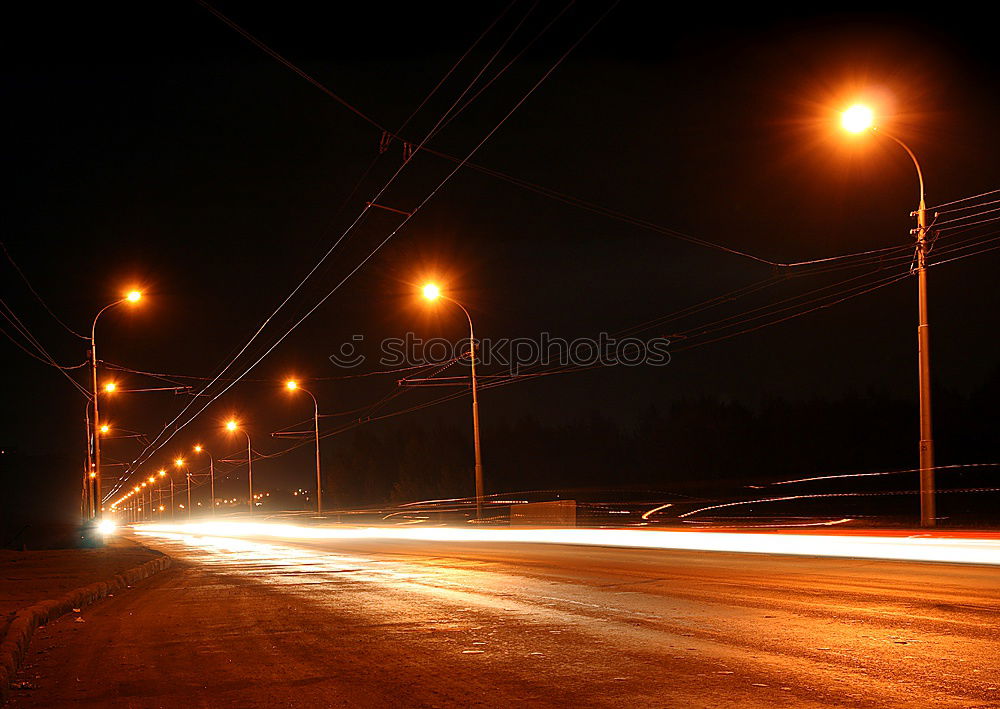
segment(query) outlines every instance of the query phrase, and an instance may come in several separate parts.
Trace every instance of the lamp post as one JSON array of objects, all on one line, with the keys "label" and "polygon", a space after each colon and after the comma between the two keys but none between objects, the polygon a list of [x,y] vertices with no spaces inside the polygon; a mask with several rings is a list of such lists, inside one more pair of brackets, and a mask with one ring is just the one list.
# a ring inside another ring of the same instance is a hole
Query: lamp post
[{"label": "lamp post", "polygon": [[88,519],[94,517],[94,501],[92,491],[94,483],[92,482],[96,475],[94,468],[93,457],[93,446],[92,444],[93,432],[90,421],[90,414],[92,406],[88,396],[84,413],[85,423],[86,463],[86,469],[84,472],[82,493],[84,497],[82,508],[82,519]]},{"label": "lamp post", "polygon": [[185,460],[180,457],[175,459],[174,463],[178,470],[184,469],[186,476],[187,498],[187,515],[189,522],[191,515],[191,477],[190,468],[185,466]]},{"label": "lamp post", "polygon": [[[141,297],[141,291],[133,290],[123,297],[107,305],[96,314],[93,321],[91,331],[89,357],[91,366],[92,382],[92,403],[93,409],[92,424],[94,433],[93,438],[93,461],[95,474],[91,487],[91,506],[92,516],[100,516],[100,511],[102,485],[100,439],[98,433],[100,426],[98,394],[98,382],[96,340],[96,328],[99,317],[106,311],[125,302],[137,302]],[[109,392],[114,390],[112,386]]]},{"label": "lamp post", "polygon": [[148,518],[151,523],[153,520],[153,487],[156,480],[156,476],[151,476],[148,478],[149,496],[149,509]]},{"label": "lamp post", "polygon": [[470,333],[469,338],[471,369],[472,408],[473,422],[475,469],[476,507],[476,514],[477,520],[482,518],[482,504],[484,493],[480,438],[480,430],[477,391],[475,338],[472,318],[467,309],[458,301],[441,293],[440,288],[434,284],[426,284],[423,289],[423,296],[428,300],[433,301],[439,298],[449,301],[460,308],[467,318]]},{"label": "lamp post", "polygon": [[246,436],[247,442],[248,460],[249,504],[250,514],[252,517],[254,504],[252,474],[252,452],[250,435],[245,429],[241,428],[235,420],[231,420],[226,423],[226,428],[231,432],[240,431]]},{"label": "lamp post", "polygon": [[872,109],[859,104],[848,108],[842,115],[842,125],[844,129],[854,133],[871,132],[892,140],[906,152],[916,169],[919,189],[918,207],[909,215],[916,218],[917,225],[911,232],[916,241],[915,268],[918,284],[918,383],[920,431],[919,453],[920,503],[920,518],[922,527],[934,527],[936,522],[934,460],[932,426],[930,364],[926,257],[928,252],[925,195],[923,175],[920,165],[913,151],[901,140],[876,126]]},{"label": "lamp post", "polygon": [[315,444],[316,484],[316,510],[317,514],[322,514],[322,492],[321,469],[320,446],[318,403],[316,397],[308,390],[303,387],[295,380],[288,380],[286,383],[286,388],[291,391],[299,390],[304,392],[310,396],[314,404],[314,422]]},{"label": "lamp post", "polygon": [[[159,499],[159,507],[158,511],[160,520],[162,521],[163,515],[163,498],[164,492],[162,486],[158,487]],[[167,473],[165,469],[160,469],[157,474],[161,479],[165,477]]]},{"label": "lamp post", "polygon": [[195,453],[200,453],[204,452],[209,457],[210,463],[210,491],[211,499],[210,503],[211,509],[211,515],[215,517],[215,506],[214,483],[214,459],[210,452],[205,447],[200,444],[195,444],[194,449]]}]

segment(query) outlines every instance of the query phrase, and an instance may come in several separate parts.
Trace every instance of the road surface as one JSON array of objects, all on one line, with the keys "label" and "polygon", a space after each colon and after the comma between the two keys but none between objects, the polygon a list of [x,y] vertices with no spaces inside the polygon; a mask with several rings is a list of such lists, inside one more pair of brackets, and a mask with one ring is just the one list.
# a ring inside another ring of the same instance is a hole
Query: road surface
[{"label": "road surface", "polygon": [[495,707],[515,705],[578,707],[1000,707],[1000,568],[987,566],[536,544],[502,544],[383,540],[284,541],[159,535],[142,541],[175,557],[176,566],[131,590],[60,621],[38,632],[22,679],[35,688],[16,692],[11,707],[376,707],[383,706]]}]

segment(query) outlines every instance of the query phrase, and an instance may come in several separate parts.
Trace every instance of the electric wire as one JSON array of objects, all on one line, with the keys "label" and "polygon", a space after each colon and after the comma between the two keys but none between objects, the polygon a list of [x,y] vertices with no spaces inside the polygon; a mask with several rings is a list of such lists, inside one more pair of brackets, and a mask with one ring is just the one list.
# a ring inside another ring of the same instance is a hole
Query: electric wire
[{"label": "electric wire", "polygon": [[[247,350],[265,328],[316,272],[320,267],[367,213],[372,203],[377,201],[402,172],[409,163],[407,159],[400,166],[378,192],[366,205],[351,224],[341,234],[324,254],[278,306],[264,321],[238,352],[230,359],[229,363],[220,369],[216,368],[216,375],[201,391],[194,395],[191,401],[162,429],[161,434],[176,423],[189,409],[199,397],[204,396],[210,387],[214,385],[225,372],[229,370]],[[385,131],[384,127],[372,120],[300,69],[258,40],[248,32],[203,0],[197,0],[201,5],[226,24],[271,56],[322,90],[343,105],[349,108],[356,114],[364,118],[377,127]],[[292,326],[292,330],[312,313],[316,308],[314,307]],[[231,383],[210,400],[206,406],[214,401],[231,387]],[[424,141],[426,142],[440,123],[440,119]],[[175,428],[169,437],[188,424],[187,423]],[[275,347],[271,346],[264,355],[268,354]],[[159,434],[153,441],[159,441]],[[259,358],[251,367],[260,362]],[[464,92],[455,103],[464,96]],[[204,406],[198,413],[205,410]],[[453,104],[449,111],[456,105]],[[402,223],[405,224],[409,217]],[[348,275],[353,275],[354,271]]]},{"label": "electric wire", "polygon": [[71,334],[81,339],[89,341],[89,337],[80,334],[71,328],[52,310],[41,296],[35,289],[23,271],[13,258],[4,242],[0,241],[0,246],[9,262],[16,271],[29,290],[43,307],[52,317],[55,321]]},{"label": "electric wire", "polygon": [[[282,335],[256,360],[243,372],[241,376],[249,372],[267,356],[276,347],[300,324],[314,312],[377,253],[382,247],[398,233],[427,202],[431,200],[444,185],[465,165],[508,119],[537,89],[562,64],[565,59],[581,42],[585,40],[596,27],[617,5],[620,0],[615,0],[597,19],[550,67],[467,155],[465,159],[454,168],[420,203],[414,211],[409,214],[358,264],[317,303],[311,308]],[[188,407],[183,410],[163,431],[172,426],[174,428],[165,441],[156,448],[161,447],[205,410],[210,405],[232,387],[235,381],[226,386],[191,417],[181,425],[174,425]],[[384,192],[406,164],[405,162],[386,185],[379,192],[376,198]],[[132,463],[136,467],[140,466],[143,459],[149,459],[145,451]],[[340,242],[343,236],[336,241],[334,246]],[[431,133],[440,125],[440,120]],[[308,274],[311,275],[319,264]],[[367,206],[362,215],[368,210]],[[154,442],[159,439],[158,435]]]},{"label": "electric wire", "polygon": [[983,197],[989,196],[995,194],[1000,193],[1000,189],[995,189],[979,194],[970,196],[947,202],[931,207],[925,208],[929,211],[938,211],[940,207],[948,206]]}]

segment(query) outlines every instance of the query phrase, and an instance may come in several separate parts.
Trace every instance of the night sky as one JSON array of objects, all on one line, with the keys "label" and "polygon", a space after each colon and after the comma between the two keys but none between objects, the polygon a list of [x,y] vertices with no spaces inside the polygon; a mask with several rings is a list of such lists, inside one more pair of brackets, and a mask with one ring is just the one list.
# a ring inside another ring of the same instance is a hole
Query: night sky
[{"label": "night sky", "polygon": [[[102,317],[97,338],[101,359],[138,370],[211,377],[231,358],[401,165],[404,147],[396,140],[380,155],[380,131],[239,36],[194,1],[17,7],[6,14],[3,73],[8,182],[3,243],[47,305],[72,328],[84,334],[95,312],[133,286],[147,295],[138,307],[119,307]],[[876,101],[890,129],[920,155],[931,206],[1000,187],[996,127],[1000,122],[995,30],[971,18],[972,4],[923,21],[899,12],[789,15],[705,6],[666,11],[661,4],[624,2],[615,8],[482,147],[472,162],[576,198],[771,261],[790,262],[906,244],[916,197],[916,178],[904,152],[883,138],[844,136],[837,113],[858,97]],[[770,277],[783,276],[772,288],[642,335],[664,336],[866,272],[789,276],[789,271],[588,211],[464,168],[378,253],[252,371],[150,460],[148,471],[201,440],[223,457],[239,448],[218,426],[232,412],[248,425],[258,452],[275,453],[288,445],[268,434],[309,417],[309,403],[280,389],[289,373],[308,380],[325,413],[361,408],[396,390],[394,375],[345,380],[323,379],[380,369],[374,358],[348,373],[326,359],[355,334],[371,349],[383,336],[462,337],[462,312],[419,300],[416,287],[433,277],[470,308],[480,337],[593,336],[626,328]],[[609,367],[486,390],[480,399],[485,424],[529,414],[544,421],[568,422],[598,411],[626,428],[649,406],[704,395],[754,406],[771,397],[832,399],[871,390],[915,398],[915,281],[909,279],[856,299],[717,343],[676,352],[667,368]],[[498,23],[400,133],[418,143],[523,18],[521,26],[484,77],[492,77],[563,9],[564,3],[218,3],[217,8],[381,125],[396,131],[491,21]],[[35,472],[39,492],[74,483],[82,465],[84,400],[56,370],[30,358],[4,338],[0,343],[5,380],[0,445],[25,456],[49,456],[55,471]],[[930,270],[934,386],[962,393],[976,390],[1000,367],[994,251]],[[435,150],[464,157],[611,4],[575,3],[505,73],[428,143]],[[369,212],[228,374],[241,372],[375,248],[402,219],[385,210]],[[82,363],[87,345],[54,322],[7,261],[0,259],[0,296],[60,364]],[[104,408],[113,424],[155,435],[191,398],[169,393],[120,394]],[[425,152],[414,157],[379,202],[408,212],[451,171],[451,164]],[[309,447],[255,468],[265,484],[309,482]],[[469,404],[464,398],[409,415],[465,425]],[[399,410],[443,395],[436,388],[403,394],[380,412]],[[141,448],[128,438],[107,443],[107,461],[131,461]],[[161,386],[155,379],[116,373],[126,388]]]}]

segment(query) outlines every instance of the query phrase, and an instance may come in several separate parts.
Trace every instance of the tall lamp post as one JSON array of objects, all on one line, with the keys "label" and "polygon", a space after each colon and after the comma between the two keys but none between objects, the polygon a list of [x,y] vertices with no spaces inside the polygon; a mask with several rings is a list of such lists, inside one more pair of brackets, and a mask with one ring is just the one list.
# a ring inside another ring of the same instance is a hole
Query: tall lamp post
[{"label": "tall lamp post", "polygon": [[149,511],[148,518],[150,522],[153,522],[153,516],[154,508],[153,499],[154,485],[156,481],[156,477],[151,475],[148,479],[149,497]]},{"label": "tall lamp post", "polygon": [[477,392],[475,338],[472,318],[467,309],[458,301],[441,293],[440,288],[434,284],[428,284],[423,287],[423,296],[431,302],[440,298],[448,301],[459,307],[466,316],[469,327],[469,338],[471,369],[472,408],[473,420],[475,467],[476,513],[477,520],[482,518],[482,504],[484,493],[483,476],[481,454],[479,416]]},{"label": "tall lamp post", "polygon": [[184,469],[186,476],[187,498],[187,515],[189,522],[191,517],[191,475],[190,468],[185,466],[185,460],[179,456],[175,461],[175,465],[179,470]]},{"label": "tall lamp post", "polygon": [[100,426],[98,394],[98,380],[96,344],[96,328],[98,320],[104,312],[123,303],[129,302],[134,303],[141,299],[141,291],[133,290],[122,298],[107,305],[96,314],[93,321],[91,331],[89,357],[91,366],[92,382],[92,424],[94,433],[93,438],[93,470],[94,474],[90,491],[91,499],[92,516],[101,516],[101,505],[102,485],[100,439],[98,433]]},{"label": "tall lamp post", "polygon": [[930,368],[926,259],[928,248],[924,182],[921,167],[913,151],[901,140],[876,126],[873,111],[866,106],[857,104],[842,113],[842,125],[845,130],[854,133],[869,132],[884,136],[899,145],[909,156],[916,170],[919,189],[918,207],[909,215],[915,217],[917,225],[911,232],[916,241],[915,267],[918,283],[918,378],[920,431],[919,454],[920,502],[921,527],[934,527],[936,522],[935,500],[934,457],[932,427]]},{"label": "tall lamp post", "polygon": [[[158,488],[159,494],[160,506],[159,504],[160,509],[158,510],[160,513],[159,515],[161,522],[163,517],[162,503],[163,499],[163,487]],[[158,472],[158,476],[162,479],[167,474],[165,469],[160,469]],[[171,505],[172,503],[172,497],[171,499]]]},{"label": "tall lamp post", "polygon": [[254,504],[252,474],[252,452],[250,435],[245,429],[240,427],[236,420],[231,420],[226,423],[227,430],[231,432],[240,431],[245,435],[247,440],[248,462],[249,499],[249,506],[250,514],[252,517]]},{"label": "tall lamp post", "polygon": [[303,387],[295,380],[288,380],[286,383],[286,388],[291,391],[299,390],[304,392],[310,396],[314,404],[314,422],[315,444],[316,484],[316,508],[317,514],[322,514],[322,490],[321,469],[320,446],[318,403],[316,397],[308,390]]},{"label": "tall lamp post", "polygon": [[214,482],[214,459],[210,452],[205,447],[200,444],[196,444],[193,449],[195,453],[204,453],[209,456],[210,466],[210,491],[211,499],[210,503],[211,509],[211,515],[215,517],[215,505]]}]

